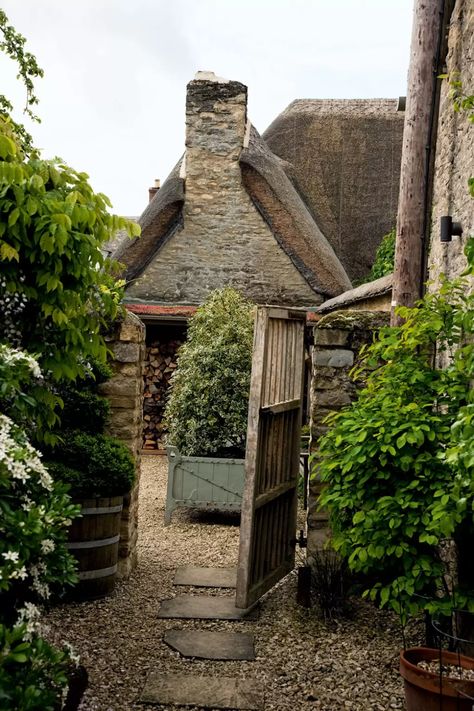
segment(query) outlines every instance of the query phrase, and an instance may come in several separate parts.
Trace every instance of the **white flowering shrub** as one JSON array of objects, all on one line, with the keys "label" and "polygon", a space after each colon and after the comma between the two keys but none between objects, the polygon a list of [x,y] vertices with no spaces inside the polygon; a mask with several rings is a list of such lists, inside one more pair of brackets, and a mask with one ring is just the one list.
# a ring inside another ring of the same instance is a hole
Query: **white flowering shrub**
[{"label": "white flowering shrub", "polygon": [[[7,415],[0,413],[0,709],[57,709],[61,691],[67,683],[66,670],[71,657],[66,653],[53,648],[41,637],[41,607],[50,597],[53,591],[76,581],[75,561],[66,548],[67,529],[78,510],[71,502],[64,485],[54,481],[43,464],[40,453],[31,445],[24,431]],[[22,387],[28,383],[28,378],[41,377],[37,362],[30,355],[0,345],[1,395],[11,403],[11,413],[22,417],[24,398]]]}]

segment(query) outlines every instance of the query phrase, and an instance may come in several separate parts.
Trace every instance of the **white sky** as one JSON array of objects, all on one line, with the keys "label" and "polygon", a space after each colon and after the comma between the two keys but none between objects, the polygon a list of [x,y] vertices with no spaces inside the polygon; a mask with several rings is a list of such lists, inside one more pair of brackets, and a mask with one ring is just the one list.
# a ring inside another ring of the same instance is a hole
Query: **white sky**
[{"label": "white sky", "polygon": [[[76,169],[89,173],[94,189],[108,194],[118,214],[139,215],[148,202],[148,188],[156,177],[163,181],[184,150],[184,108],[186,84],[198,70],[212,70],[218,75],[243,82],[249,87],[249,117],[261,133],[294,98],[359,98],[396,97],[406,93],[413,0],[0,0],[11,24],[28,39],[27,48],[35,54],[46,76],[36,84],[42,125],[29,125],[37,146],[43,148],[44,157],[60,156]],[[22,108],[24,100],[13,63],[0,57],[0,91]]]}]

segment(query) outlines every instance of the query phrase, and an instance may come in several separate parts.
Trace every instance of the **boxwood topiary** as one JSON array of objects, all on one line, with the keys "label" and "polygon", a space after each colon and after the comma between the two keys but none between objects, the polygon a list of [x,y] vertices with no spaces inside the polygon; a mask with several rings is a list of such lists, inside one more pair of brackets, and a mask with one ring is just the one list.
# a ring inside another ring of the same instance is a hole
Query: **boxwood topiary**
[{"label": "boxwood topiary", "polygon": [[172,380],[171,393],[166,407],[165,416],[169,431],[168,442],[178,448],[182,454],[193,456],[243,456],[245,451],[253,339],[254,305],[233,289],[228,287],[213,292],[190,321],[187,340],[179,350],[177,367]]},{"label": "boxwood topiary", "polygon": [[77,431],[64,434],[64,446],[59,450],[55,451],[55,461],[47,461],[47,466],[53,477],[69,484],[71,488],[70,495],[76,498],[88,498],[118,496],[130,491],[134,478],[134,464],[131,456],[125,445],[113,438],[102,434],[91,434]]}]

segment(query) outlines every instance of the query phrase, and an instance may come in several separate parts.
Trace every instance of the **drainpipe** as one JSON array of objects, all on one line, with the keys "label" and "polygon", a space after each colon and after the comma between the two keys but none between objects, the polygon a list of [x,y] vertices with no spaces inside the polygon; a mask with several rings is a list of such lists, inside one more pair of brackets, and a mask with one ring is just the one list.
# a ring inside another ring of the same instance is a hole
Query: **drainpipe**
[{"label": "drainpipe", "polygon": [[433,174],[441,82],[438,77],[442,71],[447,49],[447,29],[454,5],[455,0],[415,0],[411,46],[401,165],[400,191],[399,196],[391,320],[392,325],[397,325],[402,321],[395,313],[395,306],[412,306],[423,294],[426,277],[427,256],[430,232],[430,220]]}]

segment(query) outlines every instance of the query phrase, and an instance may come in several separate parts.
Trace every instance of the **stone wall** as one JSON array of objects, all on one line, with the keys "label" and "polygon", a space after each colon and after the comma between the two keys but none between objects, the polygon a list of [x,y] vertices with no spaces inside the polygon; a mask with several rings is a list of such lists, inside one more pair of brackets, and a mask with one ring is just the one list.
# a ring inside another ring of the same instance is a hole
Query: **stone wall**
[{"label": "stone wall", "polygon": [[142,436],[143,384],[143,365],[145,354],[145,327],[137,316],[127,312],[126,317],[107,338],[109,346],[114,354],[114,359],[111,363],[114,373],[112,378],[100,386],[100,393],[109,400],[111,407],[106,433],[122,441],[128,448],[135,462],[136,479],[133,489],[124,499],[120,536],[118,573],[119,577],[127,577],[136,565],[137,559],[138,511],[138,498]]},{"label": "stone wall", "polygon": [[[454,111],[447,81],[443,81],[442,86],[436,147],[432,210],[432,224],[429,263],[429,277],[434,282],[431,288],[435,288],[437,278],[442,273],[451,278],[460,274],[465,267],[466,263],[463,251],[466,241],[474,232],[474,199],[469,195],[467,182],[469,177],[474,176],[474,125],[468,121],[465,113]],[[459,72],[465,94],[474,94],[474,7],[471,0],[456,0],[449,28],[447,67],[447,73]],[[451,243],[440,243],[440,218],[444,215],[451,215],[454,221],[462,223],[463,237],[454,236]]]},{"label": "stone wall", "polygon": [[211,290],[227,285],[237,288],[255,302],[297,306],[315,305],[321,301],[276,240],[271,230],[253,204],[243,184],[239,159],[247,140],[247,88],[239,82],[199,79],[189,83],[186,104],[186,156],[182,171],[185,182],[184,224],[164,243],[146,269],[127,289],[127,298],[148,300],[151,293],[155,302],[199,304],[203,302]]},{"label": "stone wall", "polygon": [[[372,342],[375,332],[381,327],[389,324],[389,314],[381,312],[357,311],[341,311],[324,316],[314,328],[314,344],[312,356],[313,369],[311,387],[311,451],[317,453],[319,438],[328,430],[324,420],[331,412],[340,410],[354,399],[357,386],[349,375],[351,369],[356,362],[362,345]],[[325,512],[318,511],[316,502],[321,486],[316,477],[310,480],[308,503],[308,555],[311,560],[311,553],[322,546],[328,534],[328,518]],[[317,474],[317,462],[315,468]]]}]

